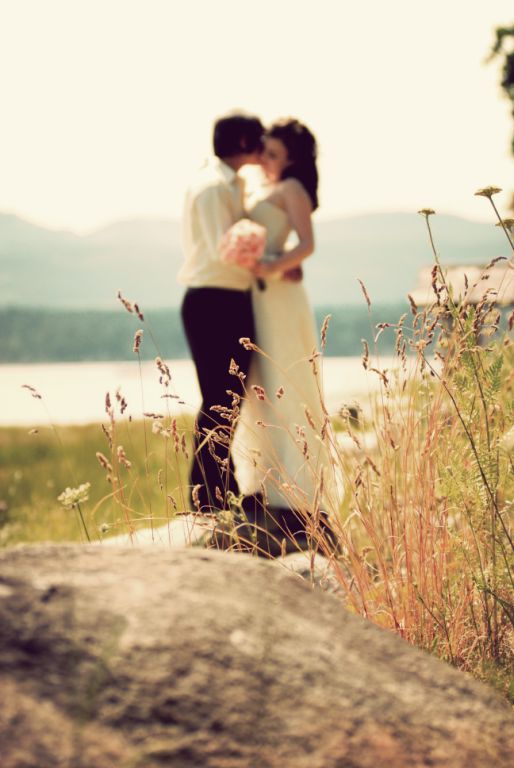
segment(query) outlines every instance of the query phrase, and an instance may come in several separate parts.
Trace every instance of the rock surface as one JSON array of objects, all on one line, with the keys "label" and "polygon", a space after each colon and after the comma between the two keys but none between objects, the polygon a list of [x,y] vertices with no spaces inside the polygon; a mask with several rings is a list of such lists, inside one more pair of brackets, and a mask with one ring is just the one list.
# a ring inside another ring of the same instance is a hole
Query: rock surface
[{"label": "rock surface", "polygon": [[494,692],[360,618],[346,612],[336,597],[310,589],[306,582],[277,564],[244,555],[198,550],[162,550],[44,545],[4,550],[0,555],[0,738],[3,768],[328,768],[480,768],[513,766],[514,719],[510,708]]}]

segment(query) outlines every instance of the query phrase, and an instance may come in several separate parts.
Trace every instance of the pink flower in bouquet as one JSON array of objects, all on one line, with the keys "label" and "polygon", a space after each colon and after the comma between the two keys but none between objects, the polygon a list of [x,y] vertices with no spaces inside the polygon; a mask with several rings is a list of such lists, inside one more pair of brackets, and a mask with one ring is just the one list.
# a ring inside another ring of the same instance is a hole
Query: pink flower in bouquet
[{"label": "pink flower in bouquet", "polygon": [[246,269],[250,269],[261,260],[265,251],[266,239],[266,229],[259,224],[248,219],[241,219],[234,224],[222,237],[219,245],[219,249],[221,260],[225,263],[235,264]]}]

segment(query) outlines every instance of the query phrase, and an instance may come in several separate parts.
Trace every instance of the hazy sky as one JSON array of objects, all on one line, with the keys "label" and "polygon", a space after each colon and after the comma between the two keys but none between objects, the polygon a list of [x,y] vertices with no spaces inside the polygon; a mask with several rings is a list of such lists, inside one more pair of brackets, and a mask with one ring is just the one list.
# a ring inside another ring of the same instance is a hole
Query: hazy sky
[{"label": "hazy sky", "polygon": [[299,116],[316,133],[320,146],[321,218],[373,211],[414,210],[424,206],[485,221],[490,215],[484,200],[473,196],[475,189],[492,183],[507,190],[497,201],[505,207],[514,187],[514,161],[509,152],[514,125],[509,103],[501,94],[499,84],[500,60],[484,66],[495,26],[514,23],[513,0],[359,0],[127,0],[0,0],[0,211],[12,212],[47,226],[87,231],[111,220],[136,216],[179,217],[188,176],[209,150],[212,119],[237,106],[258,113],[266,121],[285,115]]}]

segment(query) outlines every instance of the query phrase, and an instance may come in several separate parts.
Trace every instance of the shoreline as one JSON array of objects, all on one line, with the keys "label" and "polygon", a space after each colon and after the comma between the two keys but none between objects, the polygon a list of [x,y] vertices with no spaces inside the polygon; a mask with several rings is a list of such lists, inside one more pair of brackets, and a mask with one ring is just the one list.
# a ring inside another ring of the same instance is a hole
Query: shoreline
[{"label": "shoreline", "polygon": [[[50,425],[81,425],[105,422],[105,396],[108,391],[113,401],[118,387],[128,403],[127,413],[135,419],[142,418],[143,412],[163,411],[163,389],[159,382],[159,375],[154,362],[116,362],[36,363],[0,364],[0,379],[2,383],[3,397],[0,402],[0,427],[30,427]],[[325,357],[322,364],[325,401],[330,414],[337,412],[342,405],[360,398],[364,398],[379,387],[378,375],[364,370],[360,357]],[[172,375],[171,392],[175,398],[167,401],[174,404],[173,412],[195,413],[198,409],[201,401],[195,370],[191,360],[167,360]],[[397,365],[397,358],[383,357],[378,363],[383,367],[390,368]],[[23,385],[34,387],[43,399],[35,399]]]}]

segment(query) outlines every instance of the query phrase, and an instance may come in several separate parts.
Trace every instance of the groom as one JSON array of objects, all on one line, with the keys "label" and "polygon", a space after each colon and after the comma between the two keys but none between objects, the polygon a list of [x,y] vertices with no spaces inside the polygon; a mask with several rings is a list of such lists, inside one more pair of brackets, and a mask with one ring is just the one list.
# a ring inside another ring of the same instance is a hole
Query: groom
[{"label": "groom", "polygon": [[226,115],[215,122],[213,136],[214,155],[201,168],[187,191],[183,219],[183,247],[185,260],[177,278],[187,287],[182,306],[182,321],[196,370],[202,396],[202,404],[195,423],[194,456],[189,480],[193,505],[204,513],[228,508],[227,493],[240,494],[230,453],[231,424],[220,412],[220,408],[231,409],[233,397],[227,390],[243,395],[241,380],[228,372],[233,359],[244,375],[249,369],[251,352],[238,342],[241,337],[255,338],[250,289],[253,275],[237,265],[223,263],[219,258],[218,245],[221,237],[235,222],[244,217],[243,198],[243,181],[237,173],[243,165],[259,163],[264,129],[258,118],[241,113]]}]

